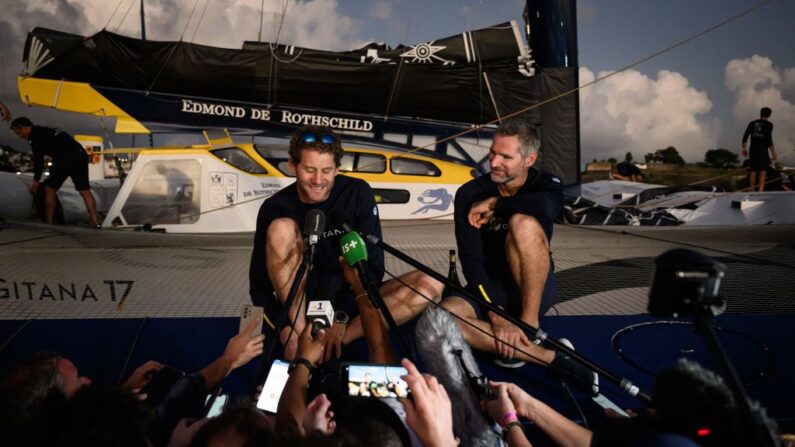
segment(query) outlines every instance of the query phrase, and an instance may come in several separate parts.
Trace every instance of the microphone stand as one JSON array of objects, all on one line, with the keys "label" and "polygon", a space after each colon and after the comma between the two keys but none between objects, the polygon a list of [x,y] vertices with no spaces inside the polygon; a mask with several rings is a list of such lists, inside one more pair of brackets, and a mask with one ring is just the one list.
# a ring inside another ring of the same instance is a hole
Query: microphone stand
[{"label": "microphone stand", "polygon": [[630,395],[638,399],[645,404],[651,404],[652,400],[650,395],[642,391],[630,380],[613,374],[554,339],[549,337],[547,333],[540,329],[532,327],[523,321],[509,314],[499,307],[473,296],[469,291],[447,279],[447,278],[386,243],[374,235],[365,235],[365,238],[375,245],[394,256],[455,290],[474,306],[481,305],[520,328],[532,339],[546,341],[555,351],[564,353],[591,370],[605,377]]},{"label": "microphone stand", "polygon": [[398,326],[393,317],[388,307],[384,301],[381,295],[378,287],[375,283],[364,261],[355,263],[368,296],[371,302],[381,313],[386,321],[391,333],[395,335],[399,342],[406,356],[414,363],[415,359],[414,353],[409,344],[398,330]]},{"label": "microphone stand", "polygon": [[[274,331],[274,335],[266,340],[260,362],[255,376],[251,394],[254,394],[258,385],[262,383],[266,372],[271,363],[271,357],[282,330],[287,324],[289,313],[301,282],[308,267],[311,272],[312,261],[315,249],[315,244],[308,244],[303,254],[301,263],[296,273],[286,298],[280,311]],[[300,337],[300,334],[295,335]]]}]

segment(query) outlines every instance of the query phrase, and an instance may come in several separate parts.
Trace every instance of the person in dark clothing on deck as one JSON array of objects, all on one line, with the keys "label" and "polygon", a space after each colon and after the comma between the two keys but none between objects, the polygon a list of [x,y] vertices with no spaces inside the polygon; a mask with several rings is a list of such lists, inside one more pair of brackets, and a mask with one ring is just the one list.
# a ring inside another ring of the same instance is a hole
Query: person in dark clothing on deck
[{"label": "person in dark clothing on deck", "polygon": [[[552,236],[553,222],[563,207],[563,186],[559,177],[532,169],[538,155],[539,141],[534,128],[524,121],[513,119],[502,123],[496,132],[488,157],[491,172],[470,181],[459,188],[455,198],[455,228],[458,250],[469,291],[482,299],[502,308],[531,326],[538,327],[540,318],[554,302],[554,275],[549,243]],[[442,301],[442,306],[478,328],[459,323],[463,336],[474,348],[499,354],[498,365],[516,368],[528,361],[564,369],[578,369],[573,375],[585,382],[594,376],[566,357],[537,345],[518,327],[480,305],[474,305],[461,297],[451,296]]]},{"label": "person in dark clothing on deck", "polygon": [[[772,138],[773,124],[768,120],[772,114],[772,110],[767,107],[763,107],[760,112],[760,118],[749,123],[743,135],[742,142],[742,155],[749,158],[749,186],[751,191],[764,191],[766,180],[766,172],[772,160],[777,160],[777,155]],[[749,137],[751,141],[749,153],[747,145]]]},{"label": "person in dark clothing on deck", "polygon": [[[337,174],[343,153],[340,141],[329,127],[305,126],[297,130],[290,141],[289,156],[289,167],[296,177],[296,182],[281,190],[263,202],[259,212],[250,267],[250,293],[253,304],[264,307],[268,323],[274,323],[291,286],[304,251],[302,229],[307,213],[313,209],[319,209],[329,216],[333,210],[340,209],[351,219],[350,225],[357,231],[381,237],[381,227],[374,195],[368,184],[362,180]],[[335,350],[338,358],[341,346],[361,337],[363,332],[355,297],[345,282],[342,269],[338,261],[340,254],[339,241],[345,231],[328,221],[317,243],[312,272],[303,282],[296,296],[306,295],[306,300],[317,299],[330,300],[335,310],[346,312],[327,332],[325,355],[327,361]],[[391,279],[381,285],[380,292],[397,323],[402,324],[417,315],[428,303],[426,299],[401,283],[407,283],[429,299],[435,299],[441,291],[441,284],[417,270],[401,275],[400,282]],[[295,327],[287,325],[278,336],[285,347],[285,358],[293,360],[298,338],[305,325],[305,308],[298,306],[300,299],[296,298],[289,312],[290,322],[295,321]],[[384,258],[382,250],[366,242],[369,254],[367,262],[379,285],[384,272]]]},{"label": "person in dark clothing on deck", "polygon": [[[13,120],[11,124],[11,129],[19,138],[29,141],[33,152],[34,162],[34,180],[31,191],[35,194],[40,186],[45,187],[45,221],[49,224],[53,223],[56,206],[56,192],[63,184],[67,177],[71,177],[75,188],[83,198],[87,209],[92,227],[99,227],[95,199],[91,193],[88,177],[88,155],[82,145],[75,140],[72,136],[60,129],[34,125],[27,117],[20,117]],[[49,177],[42,182],[40,181],[44,168],[45,154],[53,159]]]}]

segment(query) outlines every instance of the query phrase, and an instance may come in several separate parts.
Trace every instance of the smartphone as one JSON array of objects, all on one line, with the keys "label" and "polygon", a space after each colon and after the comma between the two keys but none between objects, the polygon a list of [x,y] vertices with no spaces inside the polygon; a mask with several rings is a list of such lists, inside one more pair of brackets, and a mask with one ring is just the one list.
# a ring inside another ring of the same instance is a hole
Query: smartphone
[{"label": "smartphone", "polygon": [[257,408],[275,414],[277,410],[278,403],[285,385],[289,376],[288,371],[289,363],[283,360],[277,359],[272,363],[270,371],[264,383],[262,391],[258,399]]},{"label": "smartphone", "polygon": [[262,330],[264,310],[263,307],[251,305],[245,305],[242,311],[240,321],[239,332],[241,335],[252,319],[258,322],[249,334],[253,337],[261,334]]},{"label": "smartphone", "polygon": [[341,378],[342,392],[347,395],[352,396],[384,398],[390,397],[395,398],[407,398],[410,394],[408,385],[401,377],[408,374],[406,369],[398,365],[361,363],[343,363],[341,367]]},{"label": "smartphone", "polygon": [[149,382],[141,389],[141,393],[147,396],[144,402],[151,407],[155,407],[160,403],[175,384],[184,376],[184,372],[170,366],[165,365],[157,371]]},{"label": "smartphone", "polygon": [[209,407],[206,412],[206,417],[211,418],[215,417],[221,414],[226,404],[228,399],[228,395],[224,394],[215,395],[213,394],[208,394],[204,405]]}]

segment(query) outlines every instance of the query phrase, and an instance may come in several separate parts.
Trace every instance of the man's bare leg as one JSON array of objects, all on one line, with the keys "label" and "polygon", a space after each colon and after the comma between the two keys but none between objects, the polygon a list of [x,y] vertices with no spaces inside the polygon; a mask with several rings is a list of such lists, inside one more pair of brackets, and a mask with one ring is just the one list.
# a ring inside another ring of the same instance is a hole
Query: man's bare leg
[{"label": "man's bare leg", "polygon": [[96,202],[90,190],[80,190],[79,192],[83,199],[85,203],[91,221],[91,225],[94,226],[98,225],[98,221],[97,212]]},{"label": "man's bare leg", "polygon": [[56,194],[57,190],[47,185],[43,185],[45,189],[45,222],[48,224],[53,224],[54,220],[54,216],[56,205]]},{"label": "man's bare leg", "polygon": [[534,327],[538,327],[540,306],[550,266],[549,247],[548,242],[542,227],[535,218],[522,214],[515,214],[509,220],[509,232],[506,238],[506,252],[513,277],[521,293],[522,309],[520,319]]},{"label": "man's bare leg", "polygon": [[752,192],[756,190],[756,181],[757,177],[756,175],[756,171],[750,171],[748,176],[749,180],[749,190],[752,191]]},{"label": "man's bare leg", "polygon": [[[436,300],[442,289],[442,284],[421,272],[414,270],[398,277],[400,281],[393,279],[387,281],[380,287],[379,291],[397,324],[401,325],[415,317],[430,303],[424,297]],[[346,344],[363,336],[363,330],[359,316],[352,319],[345,333],[343,340]],[[421,295],[402,284],[407,283],[423,295]]]},{"label": "man's bare leg", "polygon": [[[304,242],[297,224],[291,218],[278,218],[271,222],[267,230],[266,253],[266,266],[269,279],[280,302],[285,302],[302,259],[304,248]],[[305,326],[305,320],[302,314],[302,308],[298,307],[299,299],[295,299],[288,314],[291,322],[295,319],[297,333],[290,336],[290,343],[285,348],[285,358],[289,360],[294,359],[298,336]],[[289,328],[285,328],[279,336],[283,344],[289,335]],[[297,289],[296,297],[302,296],[305,283],[305,277]],[[296,320],[296,314],[300,314]]]},{"label": "man's bare leg", "polygon": [[[456,320],[465,341],[471,345],[474,349],[497,354],[498,352],[490,322],[478,319],[474,309],[470,303],[462,297],[451,296],[442,301],[441,306],[456,316],[466,321]],[[551,363],[555,357],[555,353],[532,343],[528,344],[521,342],[516,348],[514,356],[520,360],[545,365]]]},{"label": "man's bare leg", "polygon": [[764,191],[766,180],[766,171],[760,171],[759,174],[758,187],[758,191],[760,192]]}]

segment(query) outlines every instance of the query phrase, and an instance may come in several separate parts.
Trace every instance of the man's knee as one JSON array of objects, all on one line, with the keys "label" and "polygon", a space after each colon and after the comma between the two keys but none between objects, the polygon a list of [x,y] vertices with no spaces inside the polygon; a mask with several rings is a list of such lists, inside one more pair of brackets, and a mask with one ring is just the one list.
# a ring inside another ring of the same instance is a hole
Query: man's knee
[{"label": "man's knee", "polygon": [[532,216],[524,214],[513,214],[509,221],[509,229],[511,238],[516,241],[534,241],[548,246],[548,242],[544,230],[542,226],[537,219]]},{"label": "man's knee", "polygon": [[267,230],[267,243],[270,245],[274,243],[289,243],[293,244],[301,240],[299,227],[294,220],[289,218],[277,218],[272,221]]},{"label": "man's knee", "polygon": [[460,318],[475,318],[476,314],[474,309],[470,303],[466,299],[456,296],[449,296],[441,301],[439,305],[450,313]]}]

